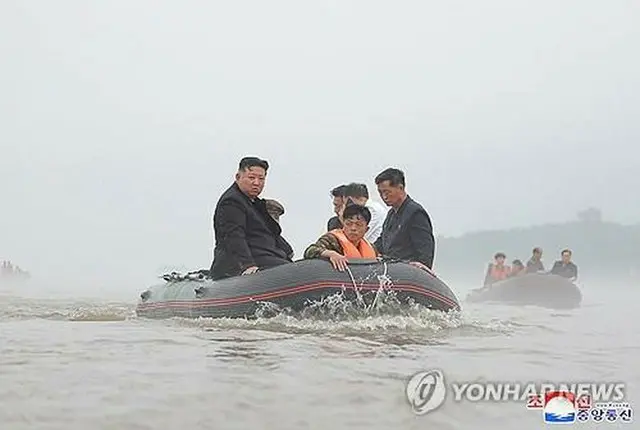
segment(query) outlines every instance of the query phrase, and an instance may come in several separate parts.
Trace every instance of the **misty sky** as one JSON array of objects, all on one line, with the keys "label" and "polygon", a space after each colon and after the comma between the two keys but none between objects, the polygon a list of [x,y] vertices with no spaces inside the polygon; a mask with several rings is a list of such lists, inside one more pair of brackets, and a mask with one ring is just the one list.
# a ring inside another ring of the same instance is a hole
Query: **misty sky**
[{"label": "misty sky", "polygon": [[322,233],[332,212],[328,190],[347,181],[366,181],[374,194],[373,176],[390,165],[406,171],[409,193],[431,213],[436,234],[457,235],[467,231],[566,220],[588,206],[599,206],[607,219],[628,223],[640,221],[640,201],[636,196],[640,158],[640,54],[640,3],[634,0],[590,1],[293,1],[34,1],[3,0],[0,6],[0,179],[5,187],[0,219],[0,258],[10,258],[39,277],[123,285],[150,281],[164,265],[209,268],[212,246],[211,215],[218,197],[229,185],[242,155],[257,155],[271,162],[265,197],[277,197],[287,208],[281,223],[299,258],[306,245]]}]

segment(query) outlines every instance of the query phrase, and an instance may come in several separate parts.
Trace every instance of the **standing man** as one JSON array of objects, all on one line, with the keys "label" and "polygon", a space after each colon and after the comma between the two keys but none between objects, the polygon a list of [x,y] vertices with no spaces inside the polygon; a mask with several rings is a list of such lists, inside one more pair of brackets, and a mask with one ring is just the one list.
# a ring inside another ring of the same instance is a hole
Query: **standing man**
[{"label": "standing man", "polygon": [[572,282],[576,282],[578,274],[578,269],[576,265],[572,262],[572,250],[566,249],[561,252],[561,260],[555,262],[552,268],[550,273],[569,279]]},{"label": "standing man", "polygon": [[391,207],[384,222],[382,233],[375,243],[376,249],[385,256],[409,261],[419,267],[431,270],[433,263],[435,251],[435,241],[430,217],[424,208],[407,194],[405,188],[406,184],[404,172],[395,168],[388,168],[376,176],[375,181],[380,196],[386,205]]},{"label": "standing man", "polygon": [[342,210],[346,207],[346,201],[350,200],[357,204],[368,208],[371,216],[370,222],[368,224],[369,228],[364,237],[367,241],[373,243],[380,237],[383,228],[383,224],[389,210],[389,209],[376,201],[370,199],[366,184],[358,183],[350,183],[345,186],[344,191],[344,197],[345,203]]},{"label": "standing man", "polygon": [[327,227],[327,231],[331,231],[333,230],[342,228],[342,223],[340,220],[340,212],[343,207],[345,202],[344,193],[345,185],[341,185],[334,188],[330,193],[332,197],[333,208],[335,215],[328,220]]},{"label": "standing man", "polygon": [[238,170],[235,176],[235,182],[222,194],[215,208],[213,223],[215,240],[214,258],[210,270],[212,279],[220,279],[234,276],[251,274],[257,271],[291,262],[290,256],[293,252],[290,246],[281,235],[281,228],[278,222],[269,214],[265,200],[258,198],[264,188],[269,165],[267,161],[254,157],[245,157],[240,161]]}]

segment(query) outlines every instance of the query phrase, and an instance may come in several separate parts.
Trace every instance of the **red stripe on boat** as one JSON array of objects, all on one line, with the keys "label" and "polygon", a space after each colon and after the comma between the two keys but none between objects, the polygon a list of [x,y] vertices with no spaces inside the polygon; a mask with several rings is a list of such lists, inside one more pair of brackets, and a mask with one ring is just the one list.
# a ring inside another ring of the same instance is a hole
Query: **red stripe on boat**
[{"label": "red stripe on boat", "polygon": [[[145,303],[141,303],[137,306],[139,310],[151,310],[161,308],[179,307],[196,308],[210,306],[220,306],[240,304],[257,301],[265,301],[294,294],[326,288],[341,288],[355,290],[356,288],[351,284],[343,282],[329,281],[325,281],[291,287],[285,287],[280,289],[258,294],[227,298],[204,298],[200,299],[196,298],[189,300],[173,300]],[[408,284],[395,284],[389,288],[382,287],[383,290],[397,290],[407,292],[411,292],[436,299],[448,306],[459,309],[458,304],[453,300],[434,291],[428,290],[421,286],[417,286]],[[357,286],[357,290],[377,290],[381,288],[379,284],[362,284]]]}]

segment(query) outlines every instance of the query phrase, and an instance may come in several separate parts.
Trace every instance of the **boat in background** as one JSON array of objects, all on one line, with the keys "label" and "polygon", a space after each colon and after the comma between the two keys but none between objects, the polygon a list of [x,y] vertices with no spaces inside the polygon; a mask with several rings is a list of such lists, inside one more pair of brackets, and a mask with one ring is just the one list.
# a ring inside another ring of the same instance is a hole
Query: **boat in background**
[{"label": "boat in background", "polygon": [[15,265],[10,261],[4,260],[0,267],[0,286],[13,286],[22,284],[26,282],[30,277],[29,272],[22,270],[19,266]]},{"label": "boat in background", "polygon": [[208,278],[208,271],[204,270],[181,275],[175,272],[164,276],[165,282],[151,287],[142,292],[135,312],[139,317],[156,318],[184,317],[189,318],[208,317],[253,318],[263,303],[275,304],[280,309],[298,312],[337,293],[343,293],[343,298],[371,309],[382,296],[393,295],[398,305],[408,307],[418,304],[437,311],[461,310],[456,296],[444,282],[435,276],[406,262],[375,260],[353,260],[349,262],[348,271],[340,272],[334,269],[328,261],[320,259],[302,260],[261,271],[251,275],[239,276],[215,281]]},{"label": "boat in background", "polygon": [[551,274],[543,273],[531,273],[509,278],[478,289],[472,290],[465,300],[472,303],[493,302],[515,305],[531,305],[555,309],[568,309],[580,307],[582,300],[582,293],[576,285],[566,278]]}]

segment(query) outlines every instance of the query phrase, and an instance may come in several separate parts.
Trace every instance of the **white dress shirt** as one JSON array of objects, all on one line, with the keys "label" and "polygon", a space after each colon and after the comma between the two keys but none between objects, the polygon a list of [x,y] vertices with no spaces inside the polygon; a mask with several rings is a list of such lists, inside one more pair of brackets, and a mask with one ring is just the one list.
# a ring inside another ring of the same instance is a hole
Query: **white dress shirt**
[{"label": "white dress shirt", "polygon": [[386,218],[389,208],[374,200],[369,199],[365,205],[371,213],[371,220],[369,223],[369,229],[365,235],[366,240],[373,244],[378,238],[381,234],[383,228],[383,224]]}]

